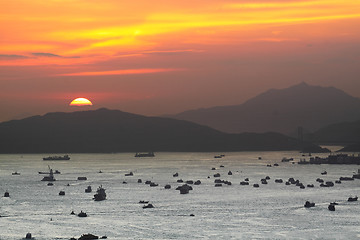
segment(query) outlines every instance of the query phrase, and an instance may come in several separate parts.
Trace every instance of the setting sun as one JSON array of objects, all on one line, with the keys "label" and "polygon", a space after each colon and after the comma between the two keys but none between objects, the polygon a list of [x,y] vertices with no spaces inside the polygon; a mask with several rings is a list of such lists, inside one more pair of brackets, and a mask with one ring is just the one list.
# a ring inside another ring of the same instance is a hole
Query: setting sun
[{"label": "setting sun", "polygon": [[77,98],[75,99],[68,105],[73,106],[91,106],[93,105],[91,101],[85,98]]}]

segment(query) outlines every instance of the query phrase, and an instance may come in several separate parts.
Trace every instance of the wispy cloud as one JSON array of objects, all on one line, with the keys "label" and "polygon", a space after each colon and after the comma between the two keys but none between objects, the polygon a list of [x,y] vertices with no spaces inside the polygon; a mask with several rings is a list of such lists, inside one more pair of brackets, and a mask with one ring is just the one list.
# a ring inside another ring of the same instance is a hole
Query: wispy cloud
[{"label": "wispy cloud", "polygon": [[141,74],[146,74],[157,73],[166,72],[181,71],[185,69],[175,68],[144,68],[142,69],[124,69],[120,70],[104,71],[84,72],[69,73],[61,74],[56,75],[59,76],[93,76],[112,75],[122,75]]},{"label": "wispy cloud", "polygon": [[9,54],[10,55],[6,54],[0,54],[0,59],[21,59],[28,58],[27,56],[23,55]]},{"label": "wispy cloud", "polygon": [[58,57],[62,58],[62,56],[51,53],[44,53],[38,52],[40,53],[32,53],[32,55],[39,57]]},{"label": "wispy cloud", "polygon": [[30,53],[34,56],[39,57],[43,57],[58,58],[79,58],[79,56],[63,56],[51,53],[45,53],[39,52],[37,53]]},{"label": "wispy cloud", "polygon": [[202,50],[186,49],[182,50],[158,50],[148,51],[144,51],[143,54],[150,54],[167,55],[174,55],[179,54],[194,53],[205,52]]}]

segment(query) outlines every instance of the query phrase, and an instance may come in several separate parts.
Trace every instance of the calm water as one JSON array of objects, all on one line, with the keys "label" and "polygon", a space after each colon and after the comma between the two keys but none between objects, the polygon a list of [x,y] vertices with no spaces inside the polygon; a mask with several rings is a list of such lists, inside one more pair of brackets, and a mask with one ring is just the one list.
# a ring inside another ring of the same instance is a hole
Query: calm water
[{"label": "calm water", "polygon": [[[301,165],[281,162],[282,157],[293,157],[297,161],[303,158],[299,152],[242,152],[240,153],[225,153],[226,157],[219,159],[212,158],[216,153],[157,153],[155,158],[134,158],[133,153],[115,154],[71,154],[71,161],[41,161],[46,155],[35,154],[23,155],[0,155],[0,239],[22,239],[28,231],[38,240],[79,238],[81,234],[90,233],[100,236],[106,235],[109,239],[360,239],[360,202],[346,202],[349,196],[360,195],[360,180],[343,182],[331,188],[321,188],[315,179],[320,177],[327,181],[335,181],[341,176],[351,176],[360,166],[342,165]],[[180,178],[184,180],[201,180],[202,184],[194,187],[190,194],[182,195],[175,189],[180,183],[175,182]],[[44,175],[39,175],[37,171],[48,171],[48,164],[62,173],[55,176],[54,186],[47,186],[47,182],[40,181]],[[301,189],[293,185],[289,186],[273,182],[277,178],[288,180],[289,176],[298,179],[305,185],[314,184],[314,188]],[[106,188],[107,200],[99,202],[92,201],[94,191],[100,185]],[[214,187],[214,173],[221,173],[221,179],[233,182],[231,186]],[[140,200],[148,200],[156,207],[152,209],[143,209]],[[88,218],[82,218],[69,214],[72,210],[77,213],[81,210],[88,214]],[[339,202],[335,212],[331,212],[326,208],[331,201]],[[306,200],[314,201],[317,206],[308,210],[303,207]],[[159,187],[151,187],[143,183],[148,180],[158,183]],[[239,183],[246,178],[250,178],[250,186],[241,186]],[[260,178],[271,177],[267,185],[260,184]],[[89,185],[93,186],[93,193],[85,193],[85,189]],[[79,176],[86,176],[88,181],[76,181]],[[278,167],[266,167],[266,164],[280,163]],[[10,198],[2,197],[6,189],[10,194]],[[169,184],[173,187],[169,190],[164,189],[164,184]],[[57,194],[62,190],[66,192],[65,197]],[[135,176],[124,176],[132,170]],[[252,188],[254,183],[259,183],[260,188]],[[172,175],[176,172],[180,174],[176,179]],[[139,178],[143,180],[142,184],[136,183]],[[325,169],[328,175],[320,175]],[[16,171],[22,175],[12,175]],[[227,174],[230,169],[234,175]],[[263,160],[257,160],[260,155]]]}]

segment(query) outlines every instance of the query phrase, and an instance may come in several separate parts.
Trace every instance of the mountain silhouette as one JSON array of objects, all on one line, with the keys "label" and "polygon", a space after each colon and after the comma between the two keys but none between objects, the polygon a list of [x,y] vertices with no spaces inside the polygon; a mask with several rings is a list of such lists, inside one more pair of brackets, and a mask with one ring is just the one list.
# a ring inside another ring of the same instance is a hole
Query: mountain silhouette
[{"label": "mountain silhouette", "polygon": [[360,120],[356,121],[350,122],[343,122],[329,125],[318,130],[313,133],[306,135],[305,139],[318,144],[327,145],[338,145],[347,146],[340,151],[359,152],[360,150]]},{"label": "mountain silhouette", "polygon": [[312,86],[303,82],[288,88],[279,90],[271,89],[251,99],[240,105],[230,106],[221,106],[203,109],[186,111],[175,115],[167,116],[172,118],[185,120],[208,126],[221,131],[229,133],[256,132],[258,133],[271,131],[291,135],[296,135],[298,127],[302,127],[306,132],[312,132],[324,126],[335,123],[360,119],[360,99],[351,96],[340,90],[333,87],[328,87]]},{"label": "mountain silhouette", "polygon": [[325,150],[315,145],[308,143],[303,143],[293,138],[276,133],[269,133],[259,134],[255,133],[227,134],[201,125],[186,121],[156,117],[147,117],[115,110],[102,109],[67,113],[49,113],[42,116],[34,116],[20,120],[16,120],[0,123],[0,153],[87,153],[161,151],[187,151],[191,152],[204,151],[208,152],[274,150],[300,150],[308,152],[320,152]]}]

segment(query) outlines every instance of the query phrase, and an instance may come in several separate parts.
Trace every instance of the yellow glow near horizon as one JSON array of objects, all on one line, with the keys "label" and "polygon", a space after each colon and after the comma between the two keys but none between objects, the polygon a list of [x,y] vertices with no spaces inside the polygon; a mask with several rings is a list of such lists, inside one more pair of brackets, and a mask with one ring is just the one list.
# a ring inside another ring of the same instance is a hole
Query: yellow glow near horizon
[{"label": "yellow glow near horizon", "polygon": [[91,106],[93,105],[91,101],[85,98],[77,98],[73,100],[72,101],[69,105],[72,106]]}]

